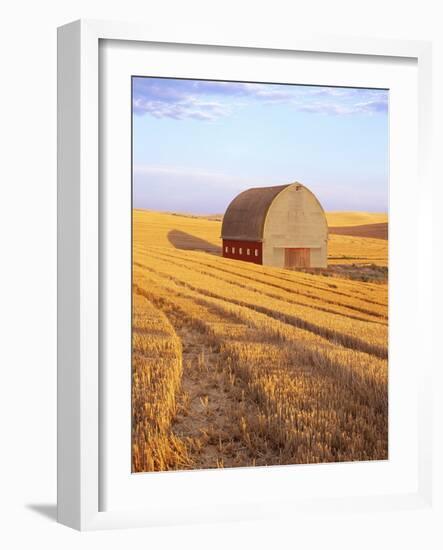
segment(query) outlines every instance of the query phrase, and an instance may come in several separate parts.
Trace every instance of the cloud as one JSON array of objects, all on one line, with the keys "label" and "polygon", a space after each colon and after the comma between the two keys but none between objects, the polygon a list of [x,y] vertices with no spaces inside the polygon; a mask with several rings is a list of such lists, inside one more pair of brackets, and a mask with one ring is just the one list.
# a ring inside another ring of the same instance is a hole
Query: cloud
[{"label": "cloud", "polygon": [[314,102],[307,104],[300,104],[296,105],[296,110],[303,112],[325,115],[342,115],[365,114],[386,113],[388,109],[388,102],[381,100],[370,101],[345,104],[339,104],[328,102]]},{"label": "cloud", "polygon": [[388,108],[388,102],[386,97],[386,100],[380,100],[368,101],[364,103],[357,104],[357,106],[361,112],[374,113],[387,112]]},{"label": "cloud", "polygon": [[133,112],[137,115],[148,114],[157,118],[169,118],[177,120],[191,119],[203,121],[213,121],[232,114],[235,110],[252,103],[267,105],[285,104],[297,111],[332,116],[386,113],[388,108],[388,92],[384,90],[295,85],[246,83],[141,77],[136,77],[133,81]]},{"label": "cloud", "polygon": [[247,95],[247,84],[239,83],[172,79],[144,78],[134,78],[133,87],[133,112],[137,115],[149,114],[157,118],[169,118],[180,120],[189,118],[197,120],[212,121],[228,115],[232,112],[232,103],[223,103],[223,98],[241,97]]},{"label": "cloud", "polygon": [[216,102],[212,102],[200,101],[194,98],[188,98],[176,101],[176,102],[156,100],[140,97],[134,97],[133,104],[133,112],[138,115],[149,114],[157,118],[171,118],[177,120],[181,120],[188,118],[199,120],[214,120],[229,113],[229,109],[225,106]]}]

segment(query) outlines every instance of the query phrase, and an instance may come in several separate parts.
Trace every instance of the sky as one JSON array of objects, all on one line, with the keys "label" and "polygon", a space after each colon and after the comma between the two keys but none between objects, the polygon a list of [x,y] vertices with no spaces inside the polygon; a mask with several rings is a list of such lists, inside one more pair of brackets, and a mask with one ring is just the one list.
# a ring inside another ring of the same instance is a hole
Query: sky
[{"label": "sky", "polygon": [[133,121],[133,207],[146,209],[201,214],[223,213],[231,200],[240,192],[251,187],[280,185],[297,181],[304,184],[316,194],[325,210],[387,212],[388,206],[388,90],[295,85],[173,79],[167,78],[133,77],[132,111]]}]

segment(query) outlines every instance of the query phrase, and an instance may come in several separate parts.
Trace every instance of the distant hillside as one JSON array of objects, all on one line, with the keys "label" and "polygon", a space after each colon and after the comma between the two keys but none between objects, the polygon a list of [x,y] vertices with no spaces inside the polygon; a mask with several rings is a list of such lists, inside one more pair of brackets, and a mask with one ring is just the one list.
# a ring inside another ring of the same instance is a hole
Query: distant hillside
[{"label": "distant hillside", "polygon": [[382,239],[387,240],[388,238],[388,223],[375,223],[371,224],[350,226],[333,227],[329,227],[329,234],[345,235],[349,235],[359,237]]},{"label": "distant hillside", "polygon": [[376,213],[352,211],[347,212],[345,211],[335,211],[333,212],[326,212],[326,215],[329,227],[336,227],[355,226],[373,224],[388,224],[388,217],[387,213]]}]

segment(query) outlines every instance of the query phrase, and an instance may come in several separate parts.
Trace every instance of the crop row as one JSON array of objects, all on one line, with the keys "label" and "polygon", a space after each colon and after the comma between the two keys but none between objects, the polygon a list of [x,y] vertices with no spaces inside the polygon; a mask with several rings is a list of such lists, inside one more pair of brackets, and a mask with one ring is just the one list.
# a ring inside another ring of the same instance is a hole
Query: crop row
[{"label": "crop row", "polygon": [[171,270],[171,262],[155,257],[151,254],[146,256],[144,260],[134,264],[144,267],[187,285],[202,294],[224,299],[236,304],[246,306],[299,327],[307,329],[353,349],[369,352],[381,357],[387,357],[387,327],[379,324],[350,319],[338,314],[324,312],[305,306],[288,302],[262,294],[256,290],[237,286],[230,283],[202,273],[176,262]]},{"label": "crop row", "polygon": [[[287,335],[283,325],[259,313],[228,303],[224,306],[221,300],[206,297],[198,298],[198,294],[184,289],[179,283],[170,284],[155,273],[137,269],[137,291],[142,293],[166,313],[177,312],[204,331],[210,340],[218,345],[224,358],[225,367],[231,369],[246,382],[250,394],[258,403],[261,411],[253,426],[245,427],[246,438],[248,430],[257,430],[277,444],[280,455],[279,463],[299,463],[352,460],[382,459],[387,457],[387,396],[386,373],[376,358],[365,356],[367,364],[371,359],[377,365],[371,370],[362,365],[363,354],[357,354],[346,366],[346,353],[353,353],[342,348],[344,361],[340,365],[340,355],[333,357],[330,344],[320,340],[314,342],[292,327],[287,327]],[[350,368],[355,368],[355,377],[351,374]]]},{"label": "crop row", "polygon": [[329,279],[321,275],[271,267],[235,260],[231,260],[212,254],[203,254],[199,251],[184,250],[150,245],[148,248],[140,243],[134,242],[134,255],[144,257],[152,251],[167,253],[180,257],[187,257],[196,259],[226,268],[231,268],[252,276],[258,275],[263,276],[266,280],[284,285],[288,284],[296,284],[299,288],[315,294],[319,291],[324,291],[329,295],[361,300],[364,302],[387,306],[387,286],[382,284],[358,281],[342,278]]},{"label": "crop row", "polygon": [[176,395],[181,383],[182,365],[182,356],[181,343],[165,315],[150,303],[144,296],[134,292],[133,298],[132,363],[132,472],[156,471],[178,468],[188,463],[186,447],[182,441],[171,433],[170,426],[176,412]]},{"label": "crop row", "polygon": [[230,261],[228,265],[205,258],[201,259],[202,254],[196,254],[191,257],[183,255],[178,256],[164,251],[160,252],[154,251],[153,256],[169,260],[174,263],[178,261],[205,274],[215,276],[222,280],[245,287],[252,288],[269,296],[332,313],[338,313],[357,320],[370,321],[386,324],[387,307],[381,305],[373,304],[354,298],[350,298],[342,296],[335,296],[328,292],[318,289],[315,293],[307,291],[299,284],[294,282],[278,283],[270,281],[268,277],[256,272],[248,273],[243,269],[238,267],[239,261]]}]

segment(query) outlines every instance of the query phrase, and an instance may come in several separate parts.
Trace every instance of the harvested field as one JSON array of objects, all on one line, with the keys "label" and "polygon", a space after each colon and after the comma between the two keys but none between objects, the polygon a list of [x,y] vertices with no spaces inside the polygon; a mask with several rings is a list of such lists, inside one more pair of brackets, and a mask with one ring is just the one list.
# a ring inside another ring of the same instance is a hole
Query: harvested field
[{"label": "harvested field", "polygon": [[336,263],[334,276],[268,267],[220,257],[220,220],[135,210],[133,217],[133,472],[187,469],[388,459],[388,367],[387,360],[388,300],[386,279],[375,282],[356,280],[340,273],[339,265],[372,263],[382,269],[387,264],[387,244],[384,240],[344,235],[331,235],[330,256],[346,256]]},{"label": "harvested field", "polygon": [[388,215],[385,213],[357,212],[352,212],[349,211],[345,212],[326,212],[326,215],[329,227],[340,226],[354,226],[385,223],[388,223]]}]

